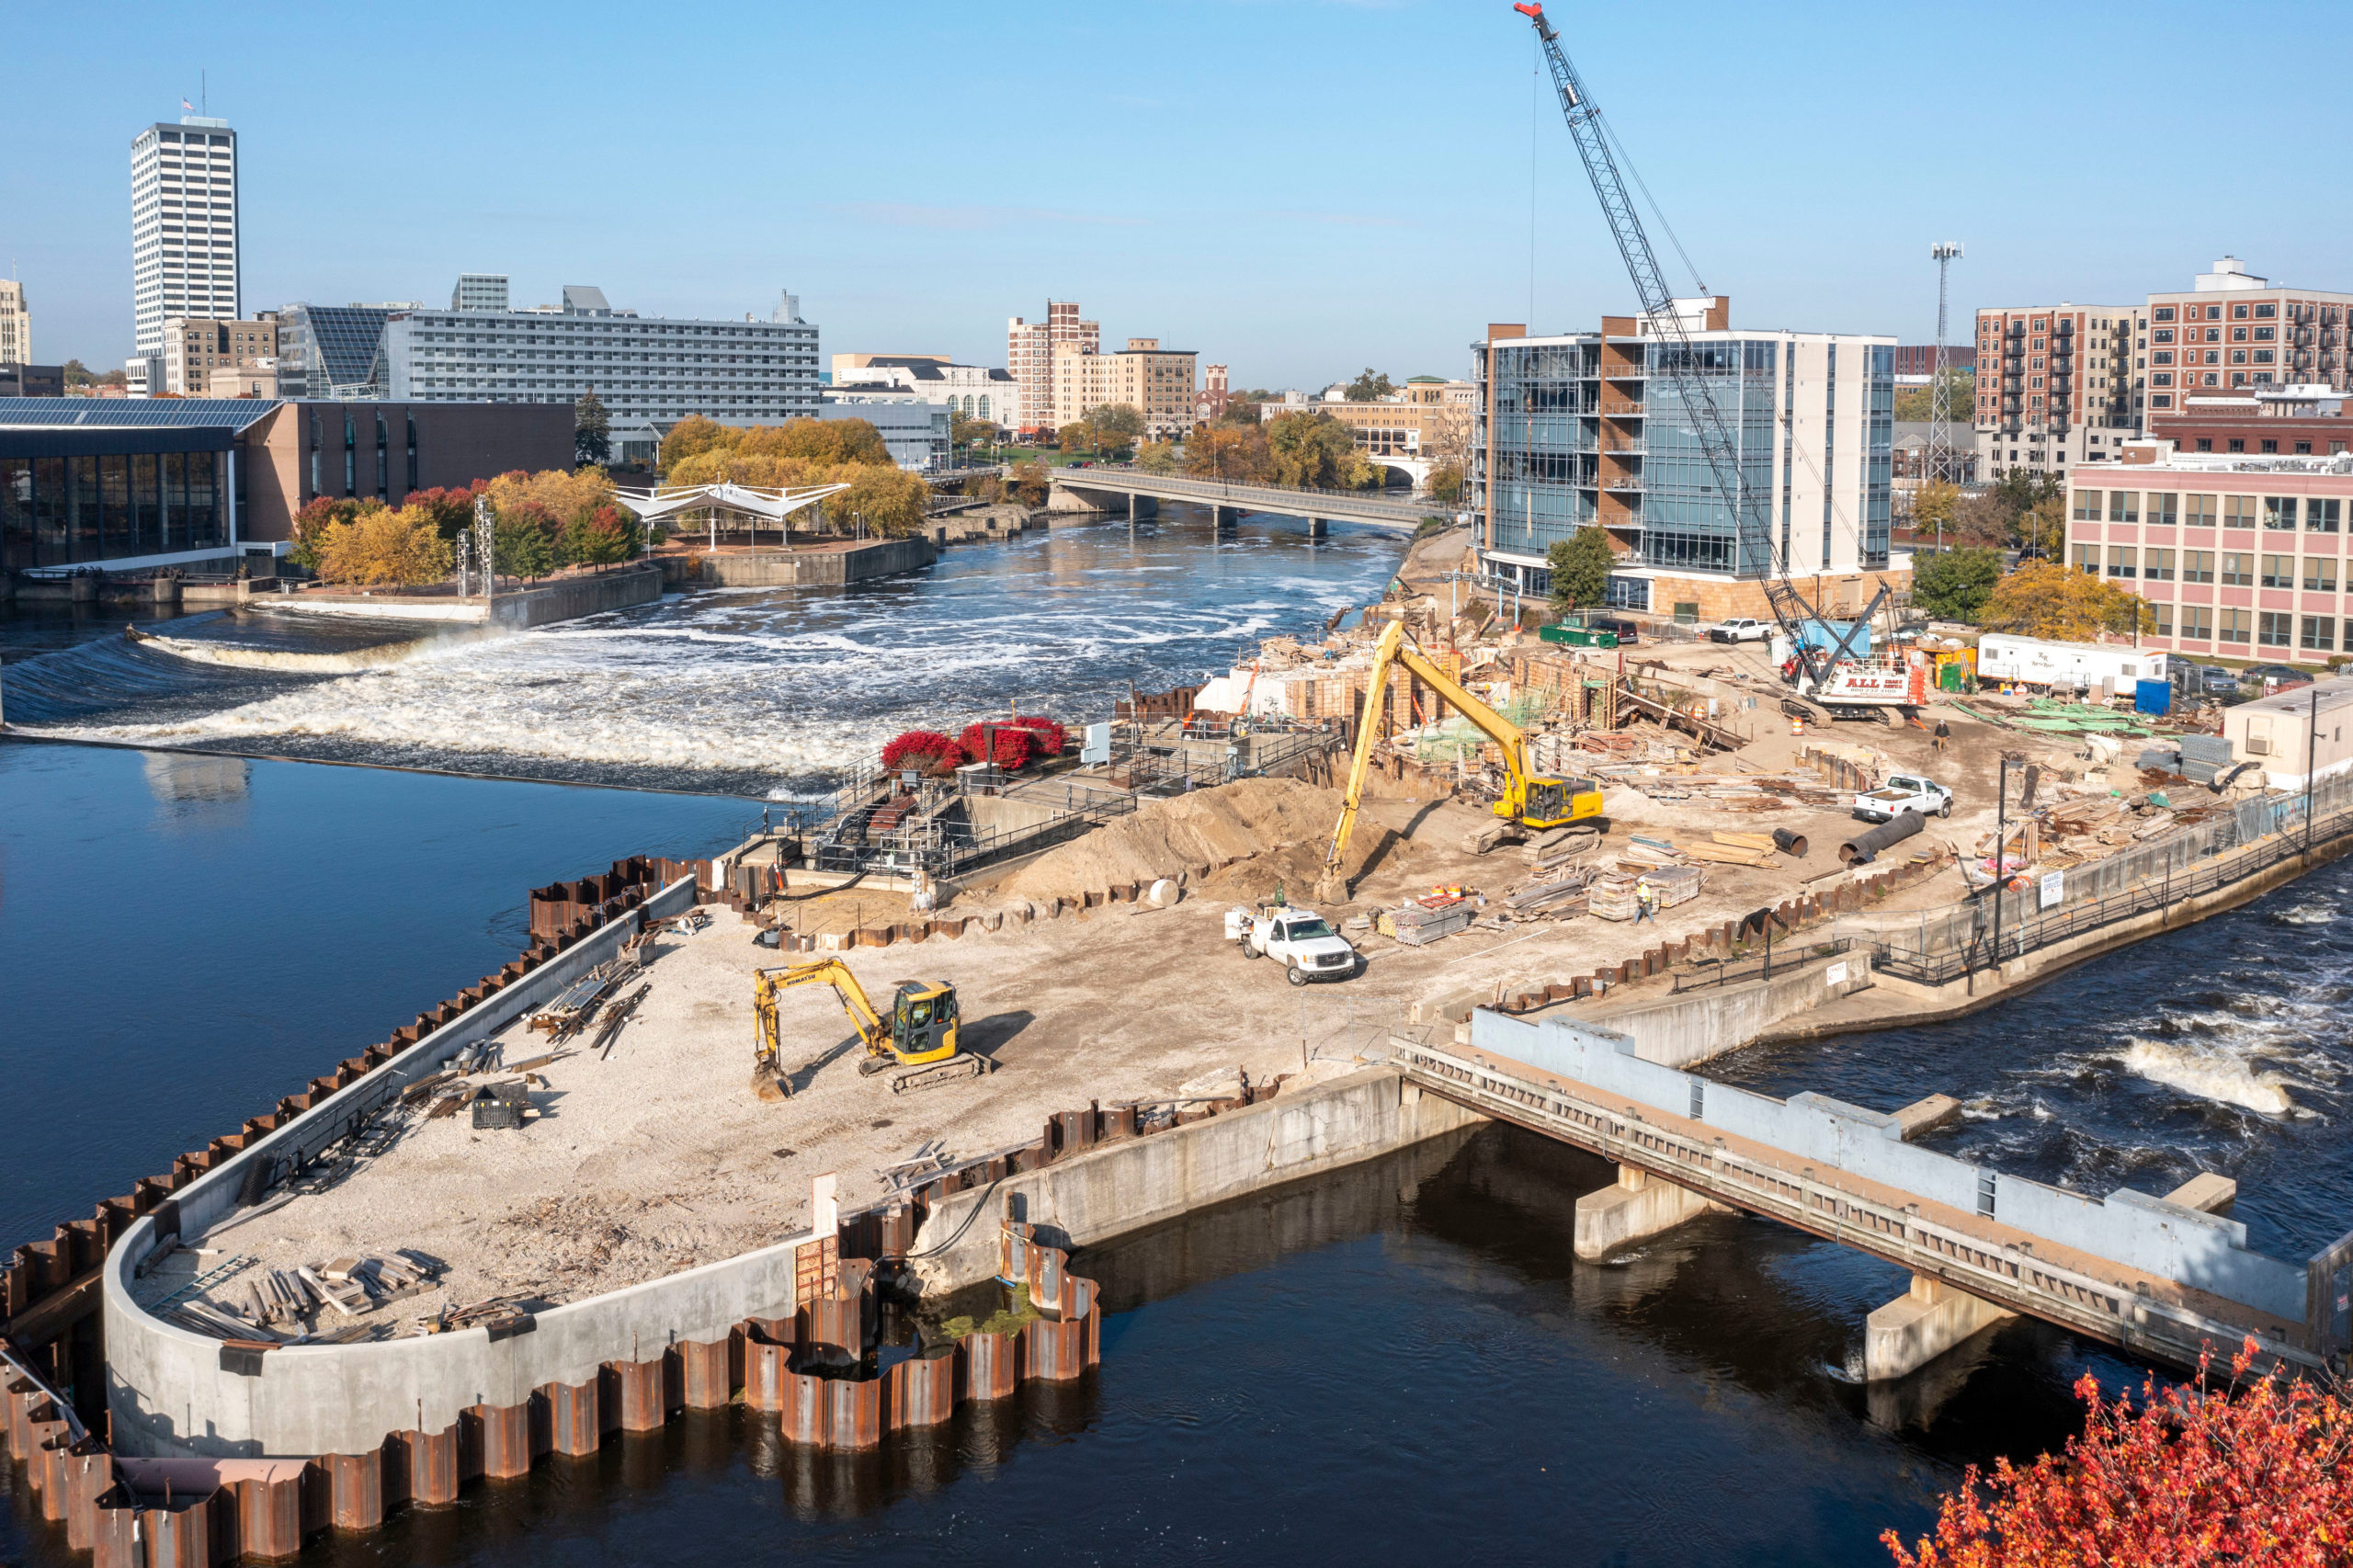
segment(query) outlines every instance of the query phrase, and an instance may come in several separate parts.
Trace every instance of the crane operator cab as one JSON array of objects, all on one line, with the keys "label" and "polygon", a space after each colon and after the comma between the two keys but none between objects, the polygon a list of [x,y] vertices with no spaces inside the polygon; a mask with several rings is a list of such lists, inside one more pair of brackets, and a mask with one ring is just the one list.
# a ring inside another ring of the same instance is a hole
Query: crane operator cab
[{"label": "crane operator cab", "polygon": [[1574,777],[1553,778],[1529,777],[1525,800],[1517,814],[1511,812],[1508,798],[1494,807],[1498,815],[1514,815],[1529,829],[1547,829],[1600,816],[1605,806],[1601,786],[1595,780]]},{"label": "crane operator cab", "polygon": [[932,981],[902,981],[896,986],[890,1016],[890,1055],[870,1057],[861,1064],[861,1072],[872,1073],[897,1066],[916,1066],[946,1060],[957,1054],[958,1007],[955,988],[948,983]]}]

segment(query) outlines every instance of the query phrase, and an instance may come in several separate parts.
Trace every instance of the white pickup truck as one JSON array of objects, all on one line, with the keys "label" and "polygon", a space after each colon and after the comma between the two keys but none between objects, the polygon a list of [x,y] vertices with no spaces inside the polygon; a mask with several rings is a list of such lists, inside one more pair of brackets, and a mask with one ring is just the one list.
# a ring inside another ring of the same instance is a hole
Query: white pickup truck
[{"label": "white pickup truck", "polygon": [[1245,959],[1273,957],[1284,961],[1290,984],[1303,985],[1313,979],[1347,979],[1358,972],[1360,956],[1322,916],[1310,910],[1286,905],[1256,912],[1236,905],[1225,914],[1226,939],[1238,943]]},{"label": "white pickup truck", "polygon": [[1710,628],[1708,634],[1711,641],[1729,643],[1769,641],[1773,629],[1769,623],[1752,618],[1735,618],[1722,621]]},{"label": "white pickup truck", "polygon": [[1949,818],[1952,809],[1952,793],[1949,789],[1920,776],[1891,775],[1879,789],[1854,796],[1853,814],[1867,821],[1885,823],[1906,811]]}]

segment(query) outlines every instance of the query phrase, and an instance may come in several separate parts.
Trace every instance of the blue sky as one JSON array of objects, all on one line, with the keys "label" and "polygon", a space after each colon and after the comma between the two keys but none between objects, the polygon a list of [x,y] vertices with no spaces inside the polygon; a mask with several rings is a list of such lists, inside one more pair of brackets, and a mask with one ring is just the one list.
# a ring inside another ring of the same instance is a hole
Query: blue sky
[{"label": "blue sky", "polygon": [[[1361,369],[1459,375],[1484,322],[1524,318],[1554,331],[1629,308],[1631,294],[1550,94],[1533,104],[1531,30],[1504,0],[1143,0],[1124,4],[541,5],[54,5],[11,7],[11,152],[0,161],[0,260],[27,282],[38,358],[117,364],[131,347],[128,142],[209,81],[210,108],[241,132],[245,305],[446,298],[459,270],[507,271],[519,302],[554,301],[564,282],[600,284],[616,304],[674,316],[765,313],[790,285],[833,350],[933,351],[1002,365],[1005,319],[1074,297],[1113,338],[1145,335],[1231,364],[1237,385],[1310,385]],[[1962,240],[1954,305],[2131,301],[2233,252],[2277,279],[2353,289],[2353,205],[2324,187],[2353,7],[2290,2],[2248,20],[2188,4],[1553,6],[1572,56],[1712,290],[1733,295],[1735,324],[1931,335],[1935,240]]]}]

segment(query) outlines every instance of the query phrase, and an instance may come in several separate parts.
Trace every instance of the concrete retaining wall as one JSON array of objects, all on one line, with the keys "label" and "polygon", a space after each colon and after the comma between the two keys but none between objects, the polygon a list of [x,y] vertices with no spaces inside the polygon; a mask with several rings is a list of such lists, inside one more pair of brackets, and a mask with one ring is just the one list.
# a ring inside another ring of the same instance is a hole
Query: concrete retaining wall
[{"label": "concrete retaining wall", "polygon": [[1622,1034],[1633,1041],[1633,1055],[1669,1068],[1688,1066],[1748,1044],[1783,1020],[1872,985],[1870,953],[1859,951],[1800,966],[1764,981],[1690,993],[1667,1002],[1621,1012],[1595,1014],[1589,1022]]},{"label": "concrete retaining wall", "polygon": [[[614,955],[640,925],[642,912],[632,910],[420,1040],[415,1046],[249,1145],[173,1195],[171,1204],[133,1222],[108,1253],[103,1284],[109,1406],[117,1451],[131,1455],[236,1457],[365,1451],[415,1421],[421,1403],[427,1430],[439,1431],[490,1392],[503,1403],[525,1399],[537,1383],[583,1381],[605,1359],[642,1359],[708,1321],[722,1339],[730,1324],[773,1304],[781,1270],[781,1300],[790,1308],[794,1283],[789,1250],[779,1267],[773,1248],[540,1315],[540,1330],[494,1351],[486,1329],[360,1346],[278,1347],[260,1356],[258,1376],[227,1370],[222,1341],[163,1323],[137,1306],[130,1291],[135,1266],[172,1235],[192,1238],[240,1209],[239,1193],[251,1165],[313,1153],[346,1129],[356,1112],[396,1094],[460,1049],[546,1002],[577,976]],[[658,919],[692,906],[696,884],[681,880],[644,902],[642,915]]]},{"label": "concrete retaining wall", "polygon": [[1423,1095],[1392,1069],[1373,1067],[1311,1088],[1290,1089],[1267,1102],[1135,1141],[1125,1141],[935,1201],[910,1250],[914,1267],[928,1290],[952,1290],[993,1278],[998,1263],[997,1226],[1011,1201],[1015,1217],[1036,1227],[1040,1241],[1063,1248],[1087,1245],[1214,1204],[1370,1158],[1486,1119],[1449,1101]]},{"label": "concrete retaining wall", "polygon": [[919,569],[936,562],[938,548],[928,536],[914,536],[834,549],[753,551],[726,554],[693,553],[665,556],[662,562],[665,583],[672,587],[839,585]]},{"label": "concrete retaining wall", "polygon": [[495,600],[492,619],[499,624],[525,628],[655,602],[663,593],[663,575],[658,568],[647,567],[572,578],[516,594],[503,595]]},{"label": "concrete retaining wall", "polygon": [[1478,1048],[1581,1083],[1596,1090],[1672,1110],[1807,1162],[1828,1165],[1970,1212],[1979,1212],[1982,1183],[1992,1182],[1993,1218],[2082,1253],[2155,1274],[2295,1323],[2305,1316],[2305,1268],[2247,1249],[2245,1226],[2124,1187],[2100,1199],[1983,1168],[1904,1142],[1893,1117],[1808,1093],[1783,1101],[1644,1061],[1633,1053],[1633,1040],[1605,1027],[1558,1022],[1530,1024],[1483,1009],[1472,1015],[1472,1041]]}]

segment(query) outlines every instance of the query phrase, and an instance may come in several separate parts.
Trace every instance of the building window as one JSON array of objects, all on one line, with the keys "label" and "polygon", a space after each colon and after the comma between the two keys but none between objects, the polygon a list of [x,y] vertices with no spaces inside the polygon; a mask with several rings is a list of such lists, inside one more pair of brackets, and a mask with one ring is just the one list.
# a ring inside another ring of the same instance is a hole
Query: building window
[{"label": "building window", "polygon": [[[2264,518],[2263,527],[2268,530],[2292,530],[2297,527],[2298,506],[2297,497],[2267,496],[2263,498]],[[2241,444],[2234,444],[2234,450],[2241,449]]]},{"label": "building window", "polygon": [[2252,586],[2254,583],[2253,554],[2242,552],[2223,552],[2221,556],[2221,584],[2231,586]]},{"label": "building window", "polygon": [[2212,636],[2212,610],[2209,607],[2183,605],[2179,608],[2179,637],[2184,640],[2211,642]]},{"label": "building window", "polygon": [[2295,556],[2268,553],[2261,556],[2261,574],[2260,585],[2266,588],[2293,588],[2295,585]]},{"label": "building window", "polygon": [[2251,641],[2253,612],[2244,609],[2226,608],[2220,612],[2219,640],[2225,643],[2245,644]]},{"label": "building window", "polygon": [[2153,492],[2147,494],[2147,520],[2151,526],[2171,528],[2177,525],[2177,494],[2169,492]]},{"label": "building window", "polygon": [[2153,311],[2153,320],[2159,322],[2173,322],[2176,318],[2176,309],[2171,306],[2159,306]]},{"label": "building window", "polygon": [[2186,583],[2211,584],[2214,579],[2214,552],[2208,551],[2187,551],[2182,552],[2181,580]]},{"label": "building window", "polygon": [[2323,653],[2333,652],[2336,631],[2336,619],[2332,617],[2308,617],[2302,618],[2300,645],[2303,650]]},{"label": "building window", "polygon": [[2075,520],[2099,521],[2102,512],[2102,492],[2096,490],[2077,490],[2075,495],[2073,517]]},{"label": "building window", "polygon": [[2171,637],[2173,631],[2174,606],[2168,602],[2151,601],[2149,606],[2154,620],[2153,634],[2158,637]]},{"label": "building window", "polygon": [[2075,545],[2071,548],[2071,563],[2077,571],[2097,575],[2098,571],[2098,547],[2090,545]]},{"label": "building window", "polygon": [[2257,638],[2259,644],[2268,647],[2286,647],[2290,645],[2293,631],[2293,617],[2288,613],[2260,612]]},{"label": "building window", "polygon": [[2112,578],[2134,578],[2137,574],[2137,547],[2110,546],[2108,550],[2107,574]]},{"label": "building window", "polygon": [[2302,585],[2306,591],[2335,592],[2336,585],[2336,562],[2335,558],[2322,557],[2307,557],[2304,562]]},{"label": "building window", "polygon": [[2175,578],[2176,551],[2169,549],[2149,549],[2145,553],[2143,576],[2148,580],[2171,581]]},{"label": "building window", "polygon": [[2256,497],[2249,495],[2224,495],[2222,526],[2227,528],[2251,528],[2256,526]]}]

